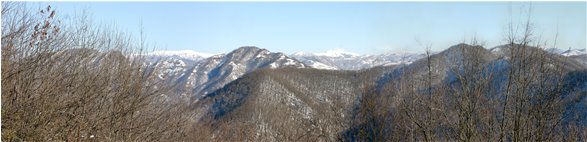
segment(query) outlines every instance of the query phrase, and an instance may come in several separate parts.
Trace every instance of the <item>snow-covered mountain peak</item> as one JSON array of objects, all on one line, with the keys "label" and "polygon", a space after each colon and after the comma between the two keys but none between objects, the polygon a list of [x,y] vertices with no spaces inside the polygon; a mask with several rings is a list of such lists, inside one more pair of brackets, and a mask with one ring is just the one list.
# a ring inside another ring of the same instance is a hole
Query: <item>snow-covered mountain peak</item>
[{"label": "snow-covered mountain peak", "polygon": [[320,53],[316,53],[314,54],[320,56],[333,57],[347,57],[360,56],[360,54],[355,53],[346,51],[345,49],[337,48],[335,49],[329,50],[325,52]]},{"label": "snow-covered mountain peak", "polygon": [[253,53],[264,52],[268,53],[269,51],[267,49],[261,48],[254,46],[243,46],[241,47],[240,47],[236,49],[229,53],[227,54],[242,53]]},{"label": "snow-covered mountain peak", "polygon": [[292,56],[309,56],[314,54],[303,52],[294,52],[296,53],[292,54]]},{"label": "snow-covered mountain peak", "polygon": [[571,49],[567,50],[561,53],[561,55],[566,56],[570,56],[583,55],[587,54],[587,53],[586,49]]},{"label": "snow-covered mountain peak", "polygon": [[363,56],[363,55],[356,53],[347,51],[344,49],[340,48],[336,48],[334,49],[329,50],[322,52],[314,53],[300,52],[296,52],[293,54],[290,55],[295,56],[299,56],[297,57],[306,56],[313,56],[332,57],[354,57]]},{"label": "snow-covered mountain peak", "polygon": [[192,59],[207,58],[212,56],[216,54],[199,52],[191,50],[178,50],[174,51],[166,50],[162,50],[160,51],[155,51],[147,54],[147,55],[156,56],[176,56],[184,58]]}]

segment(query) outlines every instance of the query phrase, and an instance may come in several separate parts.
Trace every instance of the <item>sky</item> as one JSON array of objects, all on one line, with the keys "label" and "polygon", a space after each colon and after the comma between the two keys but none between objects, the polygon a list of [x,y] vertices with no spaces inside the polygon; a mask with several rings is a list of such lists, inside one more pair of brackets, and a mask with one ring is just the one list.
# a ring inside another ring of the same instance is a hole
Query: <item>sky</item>
[{"label": "sky", "polygon": [[528,7],[532,7],[530,15],[536,37],[552,44],[558,32],[557,47],[562,49],[575,48],[586,48],[586,2],[417,2],[35,2],[32,6],[50,4],[62,18],[70,18],[84,10],[90,13],[94,22],[105,23],[115,23],[120,30],[138,35],[142,24],[144,35],[151,45],[156,45],[159,50],[190,50],[209,53],[225,53],[242,46],[255,46],[275,52],[283,52],[289,54],[297,52],[320,52],[338,48],[362,54],[376,54],[388,52],[423,52],[428,44],[434,51],[440,51],[476,36],[488,48],[503,44],[505,29],[509,22],[523,23],[528,14]]}]

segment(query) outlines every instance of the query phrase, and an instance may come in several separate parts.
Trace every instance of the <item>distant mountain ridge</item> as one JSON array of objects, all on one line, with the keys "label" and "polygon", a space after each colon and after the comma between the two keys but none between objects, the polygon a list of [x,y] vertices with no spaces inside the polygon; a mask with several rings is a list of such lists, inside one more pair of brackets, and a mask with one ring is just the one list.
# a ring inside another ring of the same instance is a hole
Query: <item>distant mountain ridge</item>
[{"label": "distant mountain ridge", "polygon": [[227,83],[234,80],[247,73],[262,68],[283,68],[287,67],[300,68],[305,68],[306,65],[293,58],[291,58],[282,53],[274,53],[267,50],[251,46],[241,47],[233,51],[226,54],[217,54],[206,58],[202,58],[201,54],[195,54],[184,56],[172,54],[157,54],[148,56],[149,69],[153,70],[158,75],[160,79],[172,85],[175,91],[184,97],[196,99],[223,86]]},{"label": "distant mountain ridge", "polygon": [[[284,68],[288,67],[301,68],[311,68],[331,70],[360,70],[372,68],[377,66],[408,65],[416,61],[425,57],[425,54],[419,53],[388,53],[376,55],[362,55],[338,49],[328,51],[320,53],[307,53],[301,52],[295,53],[290,56],[279,52],[275,53],[264,49],[252,46],[245,46],[228,53],[222,54],[217,54],[203,53],[189,50],[175,51],[156,51],[147,54],[147,60],[146,64],[149,64],[149,69],[154,71],[160,79],[172,85],[177,93],[186,98],[198,98],[217,89],[249,72],[259,69],[266,68]],[[566,56],[577,61],[587,66],[587,54],[582,50],[574,50],[561,51],[554,49],[550,49],[546,52]],[[502,46],[498,46],[487,50],[491,51],[482,55],[488,55],[503,56],[507,50]]]},{"label": "distant mountain ridge", "polygon": [[[312,68],[332,70],[357,70],[369,68],[377,66],[383,66],[403,64],[409,64],[416,60],[420,59],[424,57],[424,53],[406,52],[407,53],[394,52],[372,55],[362,55],[357,53],[349,52],[343,49],[337,48],[338,49],[329,50],[322,52],[311,53],[305,52],[297,52],[288,56],[302,62]],[[217,54],[200,52],[191,50],[175,50],[168,51],[163,50],[159,51],[155,51],[145,54],[153,58],[160,58],[162,57],[179,59],[180,60],[184,59],[191,60],[187,62],[200,61],[213,56],[227,54],[225,53]],[[581,58],[580,56],[587,56],[587,52],[586,49],[574,49],[562,50],[558,48],[549,48],[544,51],[555,54],[559,54],[565,56],[579,56],[577,58]],[[497,46],[489,49],[487,49],[494,53],[501,54],[497,53],[503,46]]]},{"label": "distant mountain ridge", "polygon": [[183,58],[192,60],[196,61],[205,59],[215,55],[217,55],[212,53],[207,53],[199,52],[191,50],[168,50],[170,51],[164,50],[159,50],[161,51],[156,51],[150,52],[146,54],[147,56],[158,57],[170,57]]},{"label": "distant mountain ridge", "polygon": [[146,54],[149,67],[160,79],[172,85],[176,93],[180,94],[180,97],[196,99],[219,88],[249,72],[259,69],[266,68],[284,68],[288,67],[299,68],[310,68],[334,70],[357,70],[369,68],[377,66],[385,66],[409,63],[416,59],[421,58],[422,54],[410,54],[406,55],[393,53],[378,55],[361,55],[339,49],[322,53],[311,54],[297,53],[291,57],[279,52],[274,53],[264,49],[252,46],[244,46],[227,53],[214,55],[209,53],[203,53],[189,50],[175,51],[157,51]]},{"label": "distant mountain ridge", "polygon": [[298,52],[291,55],[293,57],[303,62],[313,68],[321,69],[336,70],[358,70],[370,68],[377,66],[384,66],[404,64],[408,64],[425,56],[421,53],[389,53],[374,55],[361,55],[356,53],[348,52],[342,49],[335,49],[333,50],[329,50],[325,52],[319,53],[312,53]]}]

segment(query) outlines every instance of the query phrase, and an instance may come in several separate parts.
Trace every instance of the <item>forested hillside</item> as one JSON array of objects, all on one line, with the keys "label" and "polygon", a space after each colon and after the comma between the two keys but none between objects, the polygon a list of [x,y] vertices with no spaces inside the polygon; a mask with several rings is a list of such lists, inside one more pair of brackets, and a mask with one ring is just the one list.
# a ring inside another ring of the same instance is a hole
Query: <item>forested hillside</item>
[{"label": "forested hillside", "polygon": [[195,105],[206,113],[200,118],[200,123],[208,124],[210,135],[218,136],[210,140],[296,141],[301,140],[319,141],[356,140],[395,141],[404,140],[430,141],[439,140],[458,140],[469,141],[510,139],[529,140],[550,140],[563,141],[582,139],[585,135],[585,124],[586,89],[584,75],[586,68],[576,61],[560,55],[549,53],[537,47],[516,44],[503,48],[510,51],[503,55],[493,53],[481,46],[475,45],[459,44],[437,54],[432,55],[408,65],[389,67],[382,67],[359,71],[330,71],[310,69],[294,69],[258,70],[243,77],[208,95],[200,102]]},{"label": "forested hillside", "polygon": [[358,73],[347,71],[333,71],[310,69],[305,69],[283,68],[285,69],[260,70],[250,73],[219,90],[206,96],[196,106],[210,109],[201,120],[204,123],[208,123],[213,134],[219,136],[212,140],[229,141],[234,140],[271,141],[315,141],[319,140],[334,141],[338,139],[337,135],[349,126],[349,120],[354,117],[352,112],[359,99],[363,95],[364,89],[369,88],[364,80],[368,80],[376,76],[368,76],[371,72]]}]

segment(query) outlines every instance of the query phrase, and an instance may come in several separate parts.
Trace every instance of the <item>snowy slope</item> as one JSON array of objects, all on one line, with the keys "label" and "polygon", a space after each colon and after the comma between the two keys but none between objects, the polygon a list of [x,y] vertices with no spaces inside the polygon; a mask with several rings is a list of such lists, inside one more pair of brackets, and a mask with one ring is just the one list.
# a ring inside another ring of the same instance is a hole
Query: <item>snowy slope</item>
[{"label": "snowy slope", "polygon": [[587,53],[586,49],[570,49],[568,50],[567,50],[561,53],[560,54],[564,56],[571,56],[586,55]]},{"label": "snowy slope", "polygon": [[154,70],[154,73],[158,75],[160,79],[174,86],[174,92],[181,93],[180,96],[197,98],[215,90],[251,71],[263,68],[282,68],[286,67],[303,68],[307,66],[299,61],[289,57],[282,53],[273,53],[265,49],[250,46],[239,48],[227,54],[220,54],[214,55],[203,53],[188,51],[176,51],[154,52],[150,54],[148,59],[149,69]]},{"label": "snowy slope", "polygon": [[377,66],[384,66],[402,64],[408,64],[425,56],[423,54],[411,53],[388,53],[377,55],[361,55],[356,53],[348,52],[342,49],[335,49],[319,53],[312,53],[298,52],[291,55],[293,57],[303,62],[313,68],[321,69],[334,70],[357,70],[369,68]]}]

